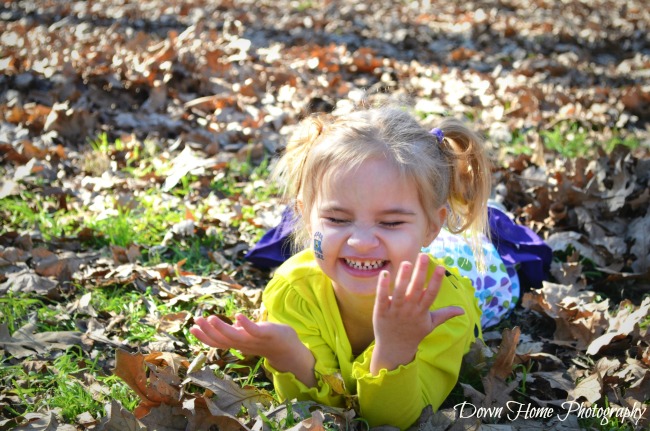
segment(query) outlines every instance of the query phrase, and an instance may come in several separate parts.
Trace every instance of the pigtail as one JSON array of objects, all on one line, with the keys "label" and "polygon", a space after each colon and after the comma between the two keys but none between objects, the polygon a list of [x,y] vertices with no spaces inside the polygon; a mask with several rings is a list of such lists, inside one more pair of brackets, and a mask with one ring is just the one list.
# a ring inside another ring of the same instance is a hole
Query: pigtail
[{"label": "pigtail", "polygon": [[306,118],[299,124],[289,140],[283,153],[272,172],[271,177],[280,187],[283,197],[287,204],[291,206],[293,213],[292,252],[295,253],[304,248],[308,237],[305,227],[305,221],[302,215],[303,192],[305,176],[305,168],[308,157],[311,150],[322,135],[327,123],[325,114],[318,114]]},{"label": "pigtail", "polygon": [[307,118],[300,123],[289,140],[282,156],[278,161],[272,173],[272,177],[280,186],[283,192],[283,197],[289,202],[295,202],[300,199],[304,177],[304,168],[310,150],[321,135],[325,126],[323,115],[315,115]]},{"label": "pigtail", "polygon": [[491,191],[491,163],[484,150],[481,138],[473,131],[458,120],[451,118],[447,118],[442,121],[438,127],[445,134],[440,146],[450,165],[450,177],[448,202],[450,210],[447,219],[447,229],[453,233],[468,232],[475,254],[482,257],[482,249],[480,245],[481,234],[490,235],[487,226],[487,204]]}]

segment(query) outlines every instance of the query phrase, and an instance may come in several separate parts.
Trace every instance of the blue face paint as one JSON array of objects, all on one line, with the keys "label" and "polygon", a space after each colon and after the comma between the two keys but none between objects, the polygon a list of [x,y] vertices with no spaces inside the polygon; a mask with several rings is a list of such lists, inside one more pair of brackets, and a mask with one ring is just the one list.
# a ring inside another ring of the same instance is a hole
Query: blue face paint
[{"label": "blue face paint", "polygon": [[314,240],[313,249],[315,257],[319,259],[324,260],[324,258],[322,248],[322,241],[323,237],[322,233],[318,232],[317,231],[314,235]]}]

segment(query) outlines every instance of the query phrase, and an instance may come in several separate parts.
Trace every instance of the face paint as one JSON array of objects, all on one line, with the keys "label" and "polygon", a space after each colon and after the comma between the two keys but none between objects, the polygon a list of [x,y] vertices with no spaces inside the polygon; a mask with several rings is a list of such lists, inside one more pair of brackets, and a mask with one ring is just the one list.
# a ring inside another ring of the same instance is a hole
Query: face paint
[{"label": "face paint", "polygon": [[317,231],[314,235],[314,240],[313,249],[315,257],[322,260],[324,259],[322,248],[322,241],[323,237],[322,233],[318,232]]}]

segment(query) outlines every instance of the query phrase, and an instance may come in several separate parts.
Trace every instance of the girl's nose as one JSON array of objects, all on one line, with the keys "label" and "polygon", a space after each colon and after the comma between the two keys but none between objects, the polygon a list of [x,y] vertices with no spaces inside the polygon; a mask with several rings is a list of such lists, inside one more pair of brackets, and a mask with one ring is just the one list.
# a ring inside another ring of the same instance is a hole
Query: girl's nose
[{"label": "girl's nose", "polygon": [[348,238],[347,243],[349,246],[358,251],[362,252],[370,250],[379,245],[379,240],[374,234],[372,228],[355,228],[352,232]]}]

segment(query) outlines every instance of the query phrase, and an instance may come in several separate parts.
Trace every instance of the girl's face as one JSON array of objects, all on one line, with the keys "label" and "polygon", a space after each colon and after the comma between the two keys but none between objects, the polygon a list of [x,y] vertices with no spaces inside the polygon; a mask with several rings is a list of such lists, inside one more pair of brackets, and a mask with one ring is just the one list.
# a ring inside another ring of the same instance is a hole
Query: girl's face
[{"label": "girl's face", "polygon": [[363,163],[355,170],[338,169],[330,173],[328,187],[323,187],[312,208],[309,217],[308,229],[311,237],[311,245],[319,265],[332,282],[338,299],[351,295],[358,297],[375,295],[378,276],[382,270],[388,270],[394,282],[399,265],[403,261],[414,262],[422,246],[429,245],[438,233],[446,212],[444,207],[427,217],[420,203],[415,186],[410,180],[400,179],[397,171],[388,161],[381,159],[372,159]]}]

